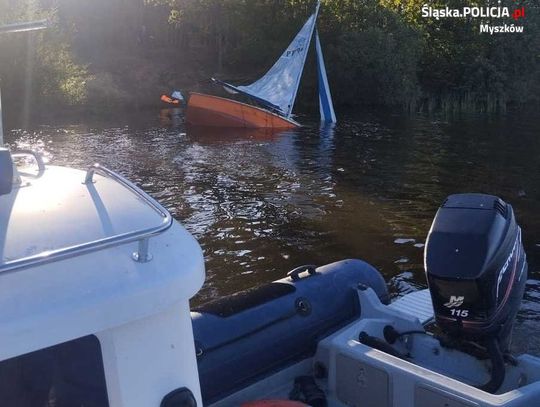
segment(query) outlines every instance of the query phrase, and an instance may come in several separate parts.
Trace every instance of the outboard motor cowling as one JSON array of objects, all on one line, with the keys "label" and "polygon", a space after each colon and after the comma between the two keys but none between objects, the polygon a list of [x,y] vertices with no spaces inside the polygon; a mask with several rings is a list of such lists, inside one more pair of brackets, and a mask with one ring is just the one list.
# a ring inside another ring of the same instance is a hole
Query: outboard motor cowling
[{"label": "outboard motor cowling", "polygon": [[510,341],[512,325],[523,296],[527,274],[527,263],[521,239],[521,231],[516,222],[512,207],[497,197],[483,194],[461,194],[449,196],[438,211],[434,220],[426,243],[425,254],[425,264],[428,283],[432,298],[437,323],[444,333],[458,340],[466,340],[483,343],[486,338],[497,338],[501,351],[507,351]]},{"label": "outboard motor cowling", "polygon": [[527,263],[521,240],[521,230],[517,223],[511,206],[496,196],[479,194],[450,195],[437,212],[429,233],[424,254],[427,279],[437,323],[444,336],[450,340],[451,346],[472,350],[485,349],[485,354],[491,361],[491,380],[478,388],[494,394],[504,382],[506,369],[504,356],[509,350],[513,323],[521,303],[527,278]]},{"label": "outboard motor cowling", "polygon": [[492,393],[496,392],[504,381],[505,373],[504,353],[508,352],[513,323],[523,297],[527,275],[527,262],[521,239],[521,230],[517,223],[511,206],[495,196],[479,194],[450,195],[438,211],[432,225],[425,247],[425,267],[437,324],[445,336],[459,348],[472,343],[484,348],[492,363],[491,380],[478,388]]}]

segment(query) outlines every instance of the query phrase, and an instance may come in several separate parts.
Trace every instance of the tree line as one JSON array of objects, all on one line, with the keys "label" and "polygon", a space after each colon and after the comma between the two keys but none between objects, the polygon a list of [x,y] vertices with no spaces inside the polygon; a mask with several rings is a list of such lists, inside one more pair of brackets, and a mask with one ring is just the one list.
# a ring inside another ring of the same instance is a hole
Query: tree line
[{"label": "tree line", "polygon": [[[54,101],[55,105],[96,105],[110,106],[128,101],[136,93],[138,100],[151,99],[153,95],[173,86],[186,90],[204,87],[204,81],[209,75],[241,83],[250,82],[264,73],[280,54],[314,9],[314,0],[97,0],[90,2],[70,0],[32,0],[26,1],[0,0],[0,23],[42,17],[51,20],[52,28],[44,32],[21,35],[12,34],[0,36],[0,76],[5,94],[12,95],[31,94],[31,100]],[[492,112],[539,105],[540,100],[540,6],[533,0],[513,1],[437,0],[426,2],[419,0],[322,0],[318,26],[335,103],[340,106],[384,106],[412,111],[475,111]],[[527,12],[520,19],[487,17],[445,18],[423,17],[421,9],[427,5],[434,9],[473,7],[508,7],[511,12],[520,6]],[[480,33],[480,24],[524,26],[524,33]],[[305,73],[302,93],[314,92],[317,78],[310,67]]]}]

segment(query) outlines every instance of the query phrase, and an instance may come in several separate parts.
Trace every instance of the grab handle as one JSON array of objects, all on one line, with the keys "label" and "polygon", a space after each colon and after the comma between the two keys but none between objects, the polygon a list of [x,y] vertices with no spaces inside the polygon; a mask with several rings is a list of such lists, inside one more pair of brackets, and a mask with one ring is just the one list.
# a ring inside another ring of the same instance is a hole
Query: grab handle
[{"label": "grab handle", "polygon": [[310,276],[316,275],[317,274],[316,270],[317,266],[315,265],[304,265],[295,268],[287,273],[287,276],[291,278],[294,282],[300,279],[299,274],[306,271],[308,272]]},{"label": "grab handle", "polygon": [[32,150],[28,150],[24,149],[26,150],[18,150],[14,152],[11,154],[13,158],[19,158],[26,157],[30,156],[33,157],[37,164],[39,173],[43,173],[45,170],[45,165],[42,156],[37,152]]}]

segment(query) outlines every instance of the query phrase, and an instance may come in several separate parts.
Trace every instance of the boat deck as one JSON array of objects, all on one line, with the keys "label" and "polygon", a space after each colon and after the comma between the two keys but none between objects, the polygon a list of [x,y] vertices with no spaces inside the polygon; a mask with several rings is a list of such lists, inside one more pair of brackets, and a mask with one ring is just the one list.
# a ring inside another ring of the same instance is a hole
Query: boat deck
[{"label": "boat deck", "polygon": [[19,174],[21,183],[13,187],[11,193],[0,196],[0,272],[9,271],[86,252],[145,238],[166,230],[172,225],[172,217],[164,208],[133,185],[113,172],[98,166],[92,168],[87,172],[66,168],[50,166],[45,167],[40,164],[36,172],[33,168],[22,169]]}]

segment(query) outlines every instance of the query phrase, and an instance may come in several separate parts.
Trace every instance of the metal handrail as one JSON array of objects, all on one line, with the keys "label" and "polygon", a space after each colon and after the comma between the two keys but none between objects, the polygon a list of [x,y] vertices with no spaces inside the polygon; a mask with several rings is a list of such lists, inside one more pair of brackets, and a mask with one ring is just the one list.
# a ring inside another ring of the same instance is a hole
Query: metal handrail
[{"label": "metal handrail", "polygon": [[47,19],[40,20],[27,22],[21,22],[4,25],[0,26],[0,34],[9,33],[22,32],[40,30],[48,28],[49,24]]},{"label": "metal handrail", "polygon": [[88,169],[85,177],[84,184],[94,183],[93,177],[95,173],[99,173],[104,176],[113,179],[121,184],[141,199],[161,216],[165,218],[167,216],[172,223],[172,217],[168,211],[158,202],[143,191],[131,182],[117,173],[99,164],[94,164]]},{"label": "metal handrail", "polygon": [[38,152],[31,150],[18,150],[16,151],[11,153],[12,158],[31,156],[34,158],[37,164],[39,173],[41,173],[46,170],[45,169],[45,165],[42,157]]},{"label": "metal handrail", "polygon": [[84,182],[84,184],[92,183],[94,174],[98,172],[103,176],[111,178],[119,183],[142,200],[161,216],[163,219],[160,225],[144,229],[124,233],[89,242],[58,249],[47,251],[34,255],[6,262],[0,265],[0,273],[10,272],[34,266],[50,263],[104,249],[138,241],[138,249],[132,256],[133,260],[142,263],[150,261],[152,257],[148,250],[148,242],[150,238],[159,234],[165,231],[171,227],[173,223],[173,219],[169,212],[155,200],[148,195],[139,188],[118,174],[96,163],[88,169]]}]

